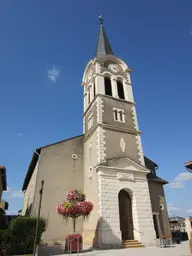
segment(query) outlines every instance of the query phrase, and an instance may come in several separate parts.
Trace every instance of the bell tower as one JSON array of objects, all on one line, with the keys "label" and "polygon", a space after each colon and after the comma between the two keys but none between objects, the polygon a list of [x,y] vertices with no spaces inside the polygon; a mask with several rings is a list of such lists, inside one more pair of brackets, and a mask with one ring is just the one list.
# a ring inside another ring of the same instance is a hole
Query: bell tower
[{"label": "bell tower", "polygon": [[84,126],[85,140],[91,136],[96,132],[98,137],[97,154],[97,165],[108,159],[115,157],[119,157],[126,156],[144,166],[144,161],[139,128],[137,118],[131,83],[131,70],[124,61],[114,55],[109,41],[103,26],[103,21],[100,17],[100,31],[97,45],[95,58],[88,63],[83,77],[84,97]]},{"label": "bell tower", "polygon": [[[136,195],[134,189],[142,189],[139,187],[140,177],[138,180],[138,186],[133,186],[136,181],[138,174],[142,177],[142,185],[145,190],[145,198],[149,213],[146,217],[147,223],[150,223],[150,234],[146,233],[150,238],[154,231],[148,185],[146,177],[148,171],[145,166],[141,140],[141,133],[138,126],[137,116],[132,89],[131,76],[131,70],[123,60],[114,55],[112,48],[104,28],[102,16],[100,19],[100,30],[94,59],[90,60],[87,65],[84,72],[82,84],[84,91],[84,112],[83,117],[85,138],[84,139],[84,190],[87,195],[87,199],[95,202],[93,214],[92,212],[89,222],[84,224],[84,240],[86,243],[101,247],[108,244],[113,244],[117,247],[122,244],[122,232],[120,225],[118,194],[125,185],[130,192],[129,198],[131,198],[135,213],[133,210],[133,226],[136,231],[140,229],[141,225],[137,217],[138,215],[136,207]],[[140,233],[132,230],[130,233],[134,233],[134,238],[141,241]]]}]

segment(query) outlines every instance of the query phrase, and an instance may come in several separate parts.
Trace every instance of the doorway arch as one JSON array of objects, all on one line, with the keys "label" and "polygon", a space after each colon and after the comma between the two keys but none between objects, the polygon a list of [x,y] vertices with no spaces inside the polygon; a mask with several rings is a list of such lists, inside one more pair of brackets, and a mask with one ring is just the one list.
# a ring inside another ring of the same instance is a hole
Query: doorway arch
[{"label": "doorway arch", "polygon": [[122,240],[133,240],[134,238],[133,229],[133,225],[132,206],[132,200],[129,194],[126,190],[122,189],[122,191],[121,189],[118,196],[119,202],[119,212],[120,224],[120,228],[122,236]]}]

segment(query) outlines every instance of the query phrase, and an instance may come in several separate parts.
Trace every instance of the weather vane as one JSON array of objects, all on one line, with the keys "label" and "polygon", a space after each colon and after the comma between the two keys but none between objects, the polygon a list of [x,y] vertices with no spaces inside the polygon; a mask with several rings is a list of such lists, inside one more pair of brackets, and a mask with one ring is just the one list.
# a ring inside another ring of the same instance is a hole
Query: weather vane
[{"label": "weather vane", "polygon": [[103,16],[101,15],[99,16],[100,24],[103,25],[104,19],[103,21]]}]

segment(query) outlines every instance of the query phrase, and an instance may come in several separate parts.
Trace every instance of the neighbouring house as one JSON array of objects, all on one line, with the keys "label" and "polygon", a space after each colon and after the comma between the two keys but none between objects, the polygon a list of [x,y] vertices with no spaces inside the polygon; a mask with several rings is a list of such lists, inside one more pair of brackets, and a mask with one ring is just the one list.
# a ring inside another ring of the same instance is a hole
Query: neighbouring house
[{"label": "neighbouring house", "polygon": [[103,22],[101,22],[100,30],[96,52],[94,59],[89,61],[84,72],[82,85],[84,92],[83,134],[69,139],[38,148],[34,152],[23,183],[24,199],[22,214],[37,215],[39,204],[39,192],[42,180],[44,180],[44,186],[41,210],[41,215],[47,218],[47,228],[42,238],[47,242],[55,240],[64,240],[66,235],[72,232],[72,222],[66,223],[56,212],[56,206],[64,200],[68,190],[75,188],[84,191],[88,198],[94,205],[94,209],[87,222],[78,221],[77,232],[83,234],[85,244],[92,245],[99,248],[120,247],[125,240],[136,240],[145,245],[155,245],[155,239],[162,235],[171,236],[165,196],[163,186],[169,183],[156,175],[158,167],[152,160],[144,156],[140,130],[138,124],[135,102],[133,97],[131,77],[131,70],[123,60],[115,56],[103,26]]},{"label": "neighbouring house", "polygon": [[7,189],[7,181],[6,174],[6,170],[5,166],[0,166],[0,201],[1,203],[2,195],[3,191],[6,191]]},{"label": "neighbouring house", "polygon": [[173,216],[175,217],[171,217],[169,218],[169,222],[171,230],[172,231],[176,231],[178,230],[182,232],[185,232],[186,228],[185,230],[185,218],[184,218],[177,216]]},{"label": "neighbouring house", "polygon": [[7,189],[7,181],[6,170],[5,166],[0,166],[0,229],[7,227],[7,219],[5,213],[6,215],[6,210],[8,210],[8,202],[7,202],[4,200],[2,198],[3,191],[6,191]]},{"label": "neighbouring house", "polygon": [[188,239],[192,238],[191,237],[192,227],[192,216],[188,216],[185,220],[186,231],[188,235]]},{"label": "neighbouring house", "polygon": [[3,200],[1,200],[0,205],[0,210],[2,214],[5,214],[5,211],[8,210],[9,205],[8,202],[7,202]]},{"label": "neighbouring house", "polygon": [[186,162],[184,166],[186,167],[189,172],[192,172],[192,160],[191,160],[187,162]]}]

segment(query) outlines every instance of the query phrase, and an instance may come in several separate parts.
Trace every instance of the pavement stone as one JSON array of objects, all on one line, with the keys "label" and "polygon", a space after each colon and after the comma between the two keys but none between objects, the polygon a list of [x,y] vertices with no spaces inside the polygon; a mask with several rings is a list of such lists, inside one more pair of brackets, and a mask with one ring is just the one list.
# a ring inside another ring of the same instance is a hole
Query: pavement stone
[{"label": "pavement stone", "polygon": [[[159,248],[155,247],[135,248],[124,249],[110,250],[99,250],[89,251],[89,247],[84,246],[84,250],[86,250],[82,253],[79,253],[79,256],[83,255],[88,256],[120,256],[118,255],[125,256],[131,255],[138,256],[192,256],[189,252],[189,243],[187,240],[186,242],[182,242],[182,243],[177,245],[173,245],[173,247]],[[62,254],[62,250],[57,252],[52,249],[52,251],[47,249],[47,251],[41,251],[39,252],[39,256],[54,256],[58,255],[62,256],[66,256],[68,254]],[[76,256],[78,254],[73,252],[72,256]]]}]

